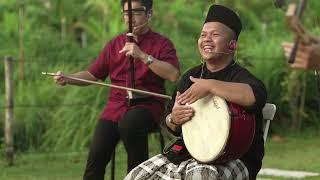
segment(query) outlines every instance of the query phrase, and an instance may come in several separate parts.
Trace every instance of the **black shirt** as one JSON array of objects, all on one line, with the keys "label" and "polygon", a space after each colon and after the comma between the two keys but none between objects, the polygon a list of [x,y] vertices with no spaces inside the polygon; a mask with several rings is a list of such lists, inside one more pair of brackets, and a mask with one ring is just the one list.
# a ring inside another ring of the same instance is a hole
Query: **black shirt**
[{"label": "black shirt", "polygon": [[204,66],[200,65],[193,68],[189,70],[183,75],[179,81],[167,109],[171,111],[174,104],[176,93],[178,91],[182,93],[188,89],[192,84],[191,80],[188,77],[192,76],[199,79],[202,73],[202,79],[214,79],[222,81],[244,83],[250,85],[253,91],[256,101],[254,105],[247,107],[242,107],[248,112],[255,114],[256,125],[256,129],[254,138],[252,144],[247,153],[246,153],[240,158],[246,166],[249,172],[250,179],[256,179],[256,176],[261,168],[263,156],[264,156],[264,150],[263,129],[262,131],[263,121],[262,110],[266,102],[267,97],[267,93],[264,84],[254,76],[247,70],[236,63],[233,62],[222,70],[216,72],[212,72],[207,69],[205,65]]}]

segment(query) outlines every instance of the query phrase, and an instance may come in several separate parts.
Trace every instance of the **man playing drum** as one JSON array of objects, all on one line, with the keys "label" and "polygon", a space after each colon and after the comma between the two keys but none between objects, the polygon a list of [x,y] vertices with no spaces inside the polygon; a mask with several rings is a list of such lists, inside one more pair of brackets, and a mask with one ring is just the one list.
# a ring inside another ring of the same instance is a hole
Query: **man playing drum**
[{"label": "man playing drum", "polygon": [[[266,102],[267,95],[266,90],[262,82],[260,81],[247,70],[236,63],[234,59],[234,54],[237,42],[242,26],[240,19],[236,13],[230,9],[226,7],[218,5],[212,5],[209,10],[208,14],[203,26],[198,42],[198,48],[203,60],[202,64],[192,68],[184,74],[178,84],[168,109],[168,114],[165,123],[170,132],[177,136],[181,135],[181,126],[191,120],[198,113],[189,105],[209,95],[219,96],[227,101],[239,105],[245,112],[252,113],[255,117],[255,131],[253,140],[246,152],[239,157],[225,162],[216,162],[202,163],[190,156],[184,146],[182,141],[175,142],[168,152],[155,156],[136,167],[126,176],[125,180],[138,179],[214,179],[228,179],[232,180],[249,179],[255,179],[261,167],[262,161],[264,154],[264,145],[262,127],[262,109]],[[214,144],[217,139],[208,138],[206,145]]]}]

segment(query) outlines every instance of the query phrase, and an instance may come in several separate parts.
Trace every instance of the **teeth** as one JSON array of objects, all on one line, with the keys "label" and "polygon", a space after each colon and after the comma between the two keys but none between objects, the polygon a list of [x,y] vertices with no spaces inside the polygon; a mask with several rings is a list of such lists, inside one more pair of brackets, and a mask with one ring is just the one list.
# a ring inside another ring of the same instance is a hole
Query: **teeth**
[{"label": "teeth", "polygon": [[203,46],[203,50],[206,52],[213,52],[213,47],[208,45],[204,45],[206,46]]}]

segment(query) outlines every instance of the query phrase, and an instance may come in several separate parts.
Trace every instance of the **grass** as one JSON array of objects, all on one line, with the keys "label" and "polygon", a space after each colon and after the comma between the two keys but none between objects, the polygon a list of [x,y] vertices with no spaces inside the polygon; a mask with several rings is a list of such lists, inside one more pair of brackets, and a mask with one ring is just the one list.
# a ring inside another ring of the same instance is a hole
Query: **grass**
[{"label": "grass", "polygon": [[[0,159],[0,180],[77,180],[81,179],[86,159],[87,153],[85,152],[71,152],[69,153],[30,153],[17,155],[15,162],[15,166],[11,167],[7,167],[3,159]],[[320,165],[318,156],[320,153],[320,144],[317,136],[307,135],[290,135],[285,137],[283,141],[272,141],[272,138],[269,138],[266,147],[266,154],[263,163],[263,168],[276,168],[290,170],[310,171],[311,172],[320,173]],[[122,144],[119,143],[116,154],[116,179],[123,179],[126,173],[126,156]],[[150,155],[156,155],[159,151],[159,145],[155,136],[152,136],[150,142]],[[286,180],[287,178],[262,176],[258,178]],[[109,175],[110,171],[108,166],[105,179],[110,179]],[[307,180],[315,180],[320,178],[319,176],[317,177],[304,178]]]},{"label": "grass", "polygon": [[[16,155],[15,160],[15,165],[11,167],[6,166],[5,160],[1,156],[0,161],[0,180],[78,180],[82,179],[82,177],[86,161],[87,156],[87,152],[78,152],[46,153],[40,153],[32,152],[34,153],[20,154]],[[126,162],[127,157],[122,143],[117,146],[116,152],[115,179],[122,179],[126,175],[126,171],[127,167]],[[150,156],[157,155],[160,151],[160,143],[157,142],[158,138],[158,134],[153,134],[149,137],[150,139],[149,147],[150,151]],[[105,179],[110,179],[110,169],[109,164],[106,170],[106,174]]]},{"label": "grass", "polygon": [[[309,134],[308,135],[304,134],[298,135],[289,135],[285,137],[281,140],[273,140],[273,138],[269,138],[266,145],[266,153],[263,162],[263,168],[276,168],[288,170],[306,171],[316,173],[320,173],[320,157],[319,159],[320,150],[319,135]],[[265,176],[261,176],[264,178],[282,180],[288,179],[288,178]],[[315,177],[307,177],[303,179],[307,180],[319,180],[320,176]]]}]

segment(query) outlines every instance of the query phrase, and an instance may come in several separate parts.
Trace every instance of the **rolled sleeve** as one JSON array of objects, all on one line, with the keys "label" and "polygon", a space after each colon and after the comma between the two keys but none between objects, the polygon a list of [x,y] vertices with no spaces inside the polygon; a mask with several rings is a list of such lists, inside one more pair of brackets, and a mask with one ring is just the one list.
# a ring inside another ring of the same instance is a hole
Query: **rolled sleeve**
[{"label": "rolled sleeve", "polygon": [[105,80],[109,73],[109,57],[110,45],[107,45],[102,51],[92,64],[91,64],[87,70],[89,72],[98,79],[103,80]]},{"label": "rolled sleeve", "polygon": [[255,112],[261,110],[262,110],[266,103],[267,97],[267,93],[265,87],[264,88],[263,84],[259,84],[249,83],[249,85],[252,89],[253,93],[255,97],[255,102],[254,104],[250,106],[244,107],[248,112]]},{"label": "rolled sleeve", "polygon": [[179,69],[179,62],[176,54],[176,50],[173,44],[170,40],[166,39],[163,42],[161,47],[159,59],[169,63],[171,64],[178,69]]}]

